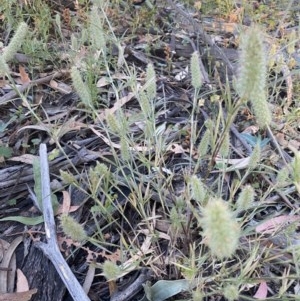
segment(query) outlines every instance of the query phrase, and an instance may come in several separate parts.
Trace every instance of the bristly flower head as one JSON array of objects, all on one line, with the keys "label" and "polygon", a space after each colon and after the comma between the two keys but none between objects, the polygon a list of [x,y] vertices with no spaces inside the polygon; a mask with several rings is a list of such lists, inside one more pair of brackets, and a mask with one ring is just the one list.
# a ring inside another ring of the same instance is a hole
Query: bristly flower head
[{"label": "bristly flower head", "polygon": [[192,55],[191,60],[191,68],[192,86],[196,89],[200,89],[203,83],[203,77],[202,73],[200,69],[199,59],[198,52],[194,52]]},{"label": "bristly flower head", "polygon": [[255,25],[247,30],[245,34],[242,37],[240,46],[241,52],[239,62],[239,72],[236,84],[236,88],[239,95],[244,101],[251,101],[258,124],[262,127],[271,123],[271,113],[267,103],[266,92],[267,62],[266,51],[265,51],[262,37],[262,33]]},{"label": "bristly flower head", "polygon": [[254,99],[250,99],[253,108],[254,114],[256,117],[257,124],[261,127],[265,127],[265,126],[270,124],[272,120],[272,116],[271,113],[266,97],[266,93],[265,91],[260,94],[258,92]]},{"label": "bristly flower head", "polygon": [[242,36],[240,46],[241,51],[239,61],[239,72],[237,82],[237,92],[241,98],[247,100],[255,98],[257,92],[260,93],[265,90],[266,78],[267,72],[266,63],[267,61],[266,56],[266,52],[263,43],[262,34],[257,27],[250,27]]},{"label": "bristly flower head", "polygon": [[0,76],[6,76],[4,75],[9,74],[9,68],[3,57],[3,56],[0,55]]},{"label": "bristly flower head", "polygon": [[200,142],[198,146],[198,152],[202,157],[206,155],[207,155],[210,144],[211,135],[211,131],[208,129],[207,129],[202,137]]},{"label": "bristly flower head", "polygon": [[236,201],[238,211],[245,210],[249,209],[253,203],[254,202],[255,192],[252,186],[248,185],[246,185],[242,190],[238,197],[237,202]]},{"label": "bristly flower head", "polygon": [[156,80],[156,75],[155,70],[153,64],[149,64],[147,65],[146,74],[146,82],[147,86],[146,89],[147,95],[150,101],[154,100],[156,96],[157,91]]},{"label": "bristly flower head", "polygon": [[231,257],[234,253],[237,248],[239,240],[240,234],[240,228],[226,202],[221,199],[215,199],[211,198],[207,205],[203,210],[203,219],[202,224],[204,236],[209,247],[213,255],[219,259],[223,259],[227,257]]},{"label": "bristly flower head", "polygon": [[3,54],[4,61],[7,62],[11,60],[14,56],[21,46],[27,33],[28,29],[28,25],[24,22],[22,22],[18,27],[11,40],[7,47],[4,49]]},{"label": "bristly flower head", "polygon": [[111,261],[107,260],[103,263],[102,270],[103,268],[103,273],[102,273],[107,280],[115,280],[119,278],[122,273],[122,270],[120,266],[119,266],[115,263]]},{"label": "bristly flower head", "polygon": [[75,219],[67,214],[62,214],[61,219],[61,225],[65,234],[75,241],[82,242],[87,239],[87,235],[82,225],[78,223]]},{"label": "bristly flower head", "polygon": [[204,200],[207,192],[207,190],[205,186],[201,180],[195,175],[194,175],[190,177],[189,182],[190,187],[191,191],[191,197],[197,201],[200,205],[203,205]]},{"label": "bristly flower head", "polygon": [[95,49],[104,51],[105,53],[106,47],[106,41],[103,28],[102,26],[101,13],[96,5],[95,5],[91,8],[90,17],[90,24],[89,29],[90,37],[92,44],[92,45]]},{"label": "bristly flower head", "polygon": [[254,170],[252,169],[256,168],[261,158],[261,147],[259,143],[257,143],[254,148],[250,157],[249,164],[249,169]]},{"label": "bristly flower head", "polygon": [[239,298],[239,291],[237,286],[230,284],[232,285],[227,285],[223,288],[224,296],[227,299],[225,300],[231,301],[238,300]]},{"label": "bristly flower head", "polygon": [[72,67],[71,72],[71,76],[74,87],[84,105],[85,105],[88,107],[92,107],[92,99],[91,94],[87,85],[87,84],[84,83],[80,74],[80,73],[76,67]]}]

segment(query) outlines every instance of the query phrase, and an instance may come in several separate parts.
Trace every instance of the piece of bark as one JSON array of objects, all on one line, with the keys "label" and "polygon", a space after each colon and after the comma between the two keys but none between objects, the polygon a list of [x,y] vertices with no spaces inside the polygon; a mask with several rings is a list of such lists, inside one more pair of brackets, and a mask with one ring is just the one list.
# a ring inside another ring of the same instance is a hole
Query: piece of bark
[{"label": "piece of bark", "polygon": [[44,254],[38,249],[31,245],[28,251],[28,255],[25,257],[24,262],[21,268],[27,279],[30,287],[37,288],[37,293],[33,295],[31,301],[53,301],[51,300],[60,301],[62,300],[66,290],[64,285],[54,267]]}]

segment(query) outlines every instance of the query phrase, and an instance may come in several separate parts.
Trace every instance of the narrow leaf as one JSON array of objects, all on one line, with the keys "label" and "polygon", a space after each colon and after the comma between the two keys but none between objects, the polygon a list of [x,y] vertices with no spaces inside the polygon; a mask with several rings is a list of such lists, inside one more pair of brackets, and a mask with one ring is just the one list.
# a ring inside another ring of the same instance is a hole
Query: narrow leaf
[{"label": "narrow leaf", "polygon": [[184,280],[172,280],[170,281],[166,280],[162,280],[158,281],[151,287],[150,288],[148,284],[144,285],[144,289],[146,294],[146,298],[150,301],[163,301],[183,291],[189,290],[190,281],[186,280],[182,279]]},{"label": "narrow leaf", "polygon": [[25,225],[31,225],[29,226],[37,225],[43,222],[43,216],[30,217],[14,216],[10,216],[8,217],[7,217],[0,219],[0,223],[2,221],[12,221],[19,222]]}]

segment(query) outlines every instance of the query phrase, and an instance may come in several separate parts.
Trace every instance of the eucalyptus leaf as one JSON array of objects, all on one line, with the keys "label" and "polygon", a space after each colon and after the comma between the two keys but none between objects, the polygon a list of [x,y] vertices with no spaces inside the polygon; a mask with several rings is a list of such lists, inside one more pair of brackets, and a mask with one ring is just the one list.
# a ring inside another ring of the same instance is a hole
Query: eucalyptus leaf
[{"label": "eucalyptus leaf", "polygon": [[144,286],[145,293],[145,297],[140,301],[163,301],[183,291],[185,291],[189,290],[190,285],[190,281],[183,279],[181,280],[162,280],[158,281],[152,286],[150,286],[148,281]]},{"label": "eucalyptus leaf", "polygon": [[16,216],[10,216],[8,217],[7,217],[0,219],[0,223],[2,221],[13,221],[21,223],[25,225],[32,226],[37,225],[44,222],[43,216],[30,217]]}]

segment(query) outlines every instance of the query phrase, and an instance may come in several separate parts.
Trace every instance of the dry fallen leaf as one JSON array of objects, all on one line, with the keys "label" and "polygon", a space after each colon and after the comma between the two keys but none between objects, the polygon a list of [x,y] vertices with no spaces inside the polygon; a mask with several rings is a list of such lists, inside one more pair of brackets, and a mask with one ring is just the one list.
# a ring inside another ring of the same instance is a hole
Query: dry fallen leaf
[{"label": "dry fallen leaf", "polygon": [[25,68],[21,65],[19,65],[19,71],[22,84],[25,84],[30,83],[31,80],[30,79],[28,75],[25,70]]},{"label": "dry fallen leaf", "polygon": [[83,289],[87,295],[90,289],[95,276],[95,272],[96,266],[92,263],[90,263],[89,266],[88,270],[86,274],[85,280],[83,284]]},{"label": "dry fallen leaf", "polygon": [[[216,157],[216,164],[220,165],[220,167],[218,171],[232,171],[236,170],[243,169],[247,168],[249,166],[250,158],[251,157],[247,157],[239,159],[230,159]],[[227,167],[228,165],[232,165],[228,167]]]},{"label": "dry fallen leaf", "polygon": [[256,227],[256,232],[259,233],[270,234],[274,233],[277,229],[285,225],[285,224],[295,222],[300,220],[300,217],[298,216],[287,215],[283,215],[281,216],[275,217],[262,223]]},{"label": "dry fallen leaf", "polygon": [[51,80],[50,82],[50,86],[55,90],[61,92],[63,94],[68,94],[72,92],[72,88],[68,85],[64,83],[55,81],[56,80]]},{"label": "dry fallen leaf", "polygon": [[25,154],[20,156],[10,158],[7,160],[9,160],[17,162],[21,162],[26,164],[30,164],[32,165],[34,160],[36,160],[40,157],[33,155],[29,154]]},{"label": "dry fallen leaf", "polygon": [[101,77],[98,81],[96,85],[97,87],[98,88],[99,88],[109,85],[110,82],[109,81],[106,77]]},{"label": "dry fallen leaf", "polygon": [[176,154],[181,154],[189,151],[187,150],[186,150],[180,145],[176,143],[172,143],[174,144],[168,146],[167,150],[170,151],[171,151]]},{"label": "dry fallen leaf", "polygon": [[66,191],[61,192],[63,193],[63,202],[61,206],[60,205],[58,212],[59,210],[59,214],[65,213],[69,213],[70,211],[71,203],[70,194]]}]

